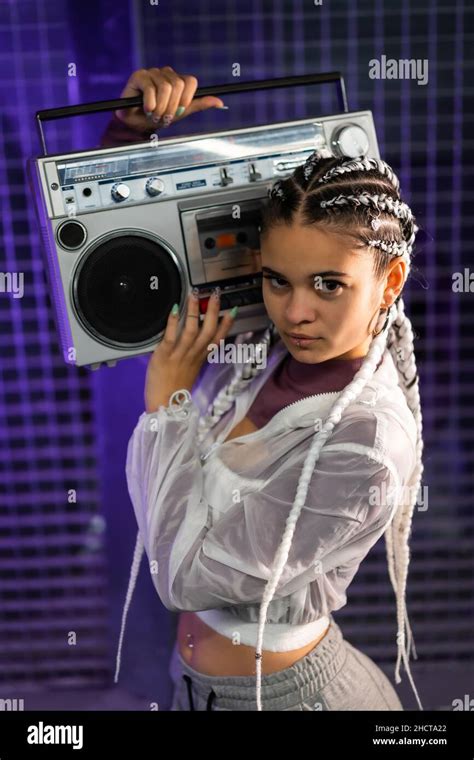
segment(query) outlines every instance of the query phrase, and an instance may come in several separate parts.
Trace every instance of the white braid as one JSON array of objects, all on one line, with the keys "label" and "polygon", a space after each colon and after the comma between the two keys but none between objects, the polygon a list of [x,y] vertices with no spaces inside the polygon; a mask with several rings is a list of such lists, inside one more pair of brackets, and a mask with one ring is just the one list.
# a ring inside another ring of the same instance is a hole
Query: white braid
[{"label": "white braid", "polygon": [[[320,202],[321,208],[331,208],[335,206],[350,205],[360,206],[361,205],[370,206],[379,211],[385,211],[393,214],[403,222],[413,222],[414,217],[409,206],[400,200],[394,199],[390,196],[386,194],[374,194],[372,195],[367,192],[362,192],[356,195],[348,194],[349,195],[339,194],[329,199]],[[413,245],[418,228],[414,223],[414,228],[409,240],[404,240],[400,242],[375,239],[368,240],[366,244],[369,246],[378,248],[392,255],[399,256],[403,256],[408,264],[411,254]],[[382,222],[378,219],[373,219],[371,225],[373,229],[377,230]]]},{"label": "white braid", "polygon": [[[407,653],[403,646],[399,646],[395,677],[397,683],[401,681],[399,671],[402,656],[414,689],[414,687],[408,667],[408,656],[411,645],[413,649],[413,656],[417,657],[407,616],[405,597],[408,568],[410,556],[408,539],[410,534],[413,515],[423,471],[422,455],[423,451],[422,422],[418,376],[413,347],[413,331],[411,322],[405,313],[402,299],[400,299],[389,337],[388,347],[396,363],[400,379],[400,384],[405,395],[408,405],[414,416],[417,428],[416,455],[416,467],[412,480],[412,498],[402,504],[402,509],[397,511],[391,526],[392,534],[387,541],[387,548],[392,584],[397,596],[397,614],[400,639],[404,638],[404,624],[406,620],[408,635]],[[398,577],[394,586],[395,568]]]},{"label": "white braid", "polygon": [[267,191],[268,196],[271,197],[280,198],[281,200],[285,200],[285,194],[282,187],[283,181],[281,178],[273,183],[271,187]]},{"label": "white braid", "polygon": [[340,194],[333,197],[320,203],[320,207],[330,207],[334,205],[348,205],[352,203],[357,206],[361,204],[373,206],[376,210],[386,211],[393,214],[399,219],[413,221],[413,216],[412,211],[408,205],[400,200],[396,199],[385,193],[379,195],[375,194],[372,195],[367,192],[362,192],[357,195],[348,195]]},{"label": "white braid", "polygon": [[368,246],[376,247],[385,251],[386,252],[396,256],[401,256],[409,254],[409,249],[408,245],[406,241],[401,241],[399,244],[395,241],[391,241],[387,242],[382,240],[376,239],[372,239],[367,241]]},{"label": "white braid", "polygon": [[116,659],[116,670],[113,682],[117,683],[119,675],[121,663],[121,653],[125,631],[126,619],[136,583],[142,558],[144,554],[144,545],[139,531],[137,535],[129,583],[126,596],[122,617],[118,648]]},{"label": "white braid", "polygon": [[376,158],[369,158],[365,157],[357,159],[350,159],[337,166],[329,170],[318,180],[318,183],[324,183],[336,175],[356,171],[360,171],[377,169],[381,174],[386,175],[398,193],[400,185],[398,178],[390,166],[380,159]]},{"label": "white braid", "polygon": [[333,157],[332,152],[327,148],[323,147],[314,151],[306,160],[303,166],[303,173],[306,183],[314,170],[315,166],[324,158],[329,158]]}]

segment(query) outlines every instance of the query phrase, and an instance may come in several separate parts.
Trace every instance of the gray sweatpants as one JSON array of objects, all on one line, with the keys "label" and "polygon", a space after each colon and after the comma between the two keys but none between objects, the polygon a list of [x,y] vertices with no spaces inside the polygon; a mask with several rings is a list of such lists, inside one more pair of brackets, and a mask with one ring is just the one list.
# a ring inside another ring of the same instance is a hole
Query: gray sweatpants
[{"label": "gray sweatpants", "polygon": [[[261,683],[262,711],[368,710],[404,710],[394,688],[385,674],[371,659],[344,639],[341,629],[330,614],[330,628],[317,646],[289,668],[268,674],[262,674]],[[184,661],[175,645],[170,664],[169,672],[175,686],[170,710],[177,711],[199,710],[256,711],[256,676],[209,676],[197,672]]]}]

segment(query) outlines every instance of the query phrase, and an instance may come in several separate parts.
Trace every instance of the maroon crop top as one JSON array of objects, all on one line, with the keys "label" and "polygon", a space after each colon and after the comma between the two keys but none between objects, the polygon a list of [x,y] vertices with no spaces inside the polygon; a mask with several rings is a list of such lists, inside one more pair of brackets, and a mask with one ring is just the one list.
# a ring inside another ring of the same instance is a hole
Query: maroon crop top
[{"label": "maroon crop top", "polygon": [[[286,406],[309,396],[323,393],[338,392],[344,389],[351,381],[363,362],[365,357],[361,357],[353,359],[340,359],[336,358],[313,364],[308,364],[297,361],[289,352],[286,357],[269,377],[257,395],[248,411],[246,416],[259,428],[263,427],[276,413]],[[383,360],[383,356],[378,365],[377,370]]]}]

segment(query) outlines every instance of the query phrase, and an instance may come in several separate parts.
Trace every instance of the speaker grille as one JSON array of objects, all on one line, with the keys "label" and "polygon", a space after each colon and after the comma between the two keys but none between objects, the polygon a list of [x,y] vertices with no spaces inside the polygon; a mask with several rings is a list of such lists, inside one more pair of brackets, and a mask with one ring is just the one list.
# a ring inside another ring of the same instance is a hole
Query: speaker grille
[{"label": "speaker grille", "polygon": [[78,313],[86,328],[96,336],[113,345],[131,345],[151,341],[165,328],[169,312],[175,302],[180,302],[182,287],[179,269],[168,251],[158,243],[143,236],[129,235],[109,239],[84,256],[79,265],[73,282],[74,302]]}]

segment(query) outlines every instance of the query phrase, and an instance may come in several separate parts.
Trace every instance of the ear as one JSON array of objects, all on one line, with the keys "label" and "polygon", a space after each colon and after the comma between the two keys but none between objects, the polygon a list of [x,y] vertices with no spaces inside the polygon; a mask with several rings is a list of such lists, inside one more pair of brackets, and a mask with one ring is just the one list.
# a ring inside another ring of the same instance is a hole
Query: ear
[{"label": "ear", "polygon": [[386,276],[386,282],[384,290],[384,300],[388,307],[394,302],[401,292],[405,283],[407,275],[407,262],[400,256],[395,258],[390,264]]}]

